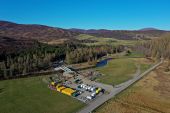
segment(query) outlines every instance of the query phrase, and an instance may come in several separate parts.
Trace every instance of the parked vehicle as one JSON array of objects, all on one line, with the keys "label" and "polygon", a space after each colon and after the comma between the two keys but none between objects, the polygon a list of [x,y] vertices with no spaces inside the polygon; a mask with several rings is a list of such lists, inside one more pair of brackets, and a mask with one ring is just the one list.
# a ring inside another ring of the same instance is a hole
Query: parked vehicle
[{"label": "parked vehicle", "polygon": [[97,93],[95,94],[99,94],[100,93],[102,89],[101,88],[97,88],[95,92]]},{"label": "parked vehicle", "polygon": [[90,95],[95,98],[96,94],[95,92]]},{"label": "parked vehicle", "polygon": [[85,97],[90,100],[92,100],[92,97],[90,96]]},{"label": "parked vehicle", "polygon": [[95,90],[95,87],[91,87],[90,90],[92,92],[96,91]]},{"label": "parked vehicle", "polygon": [[88,86],[87,90],[88,88],[88,91],[91,91],[91,86]]}]

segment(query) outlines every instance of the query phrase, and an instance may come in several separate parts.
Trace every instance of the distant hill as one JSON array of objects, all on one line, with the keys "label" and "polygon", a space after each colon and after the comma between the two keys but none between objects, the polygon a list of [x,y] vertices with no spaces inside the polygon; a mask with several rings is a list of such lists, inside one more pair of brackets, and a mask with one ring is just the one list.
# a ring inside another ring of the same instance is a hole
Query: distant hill
[{"label": "distant hill", "polygon": [[18,39],[32,39],[44,42],[47,41],[55,40],[60,39],[67,39],[72,38],[78,34],[74,32],[73,32],[63,29],[59,28],[55,28],[47,26],[41,25],[32,25],[22,24],[18,24],[10,22],[4,21],[0,21],[0,36],[2,36]]},{"label": "distant hill", "polygon": [[[79,34],[75,32],[74,32],[59,28],[55,28],[42,25],[34,25],[18,24],[10,22],[4,21],[0,21],[0,55],[17,53],[23,51],[24,51],[27,49],[35,48],[36,47],[40,44],[41,44],[40,42],[50,43],[53,42],[52,44],[54,44],[63,43],[65,40],[72,39]],[[0,57],[2,57],[1,55]]]},{"label": "distant hill", "polygon": [[154,28],[144,28],[139,30],[140,31],[153,31],[158,30],[160,29]]},{"label": "distant hill", "polygon": [[7,37],[18,40],[22,39],[31,40],[37,40],[40,42],[47,42],[50,44],[57,44],[58,42],[62,42],[69,39],[72,39],[80,34],[87,34],[92,35],[98,37],[116,38],[117,39],[127,40],[144,39],[148,39],[152,38],[159,37],[164,34],[168,32],[166,31],[160,30],[153,28],[146,28],[139,30],[134,31],[126,30],[116,30],[98,29],[92,29],[86,30],[82,29],[78,29],[72,28],[74,29],[67,29],[57,28],[41,25],[29,24],[20,24],[4,21],[0,21],[0,36],[5,37]]},{"label": "distant hill", "polygon": [[87,29],[89,30],[79,29],[73,28],[68,30],[70,30],[70,31],[82,33],[87,33],[88,34],[93,33],[97,33],[102,32],[100,33],[110,32],[112,30],[100,29],[99,30],[93,29]]},{"label": "distant hill", "polygon": [[155,29],[151,28],[153,29],[146,29],[133,31],[129,30],[114,30],[98,29],[100,30],[92,29],[87,30],[79,29],[68,29],[71,31],[81,33],[87,34],[99,37],[102,37],[113,38],[127,40],[143,39],[148,39],[152,38],[159,37],[164,34],[168,32],[168,31],[159,30]]}]

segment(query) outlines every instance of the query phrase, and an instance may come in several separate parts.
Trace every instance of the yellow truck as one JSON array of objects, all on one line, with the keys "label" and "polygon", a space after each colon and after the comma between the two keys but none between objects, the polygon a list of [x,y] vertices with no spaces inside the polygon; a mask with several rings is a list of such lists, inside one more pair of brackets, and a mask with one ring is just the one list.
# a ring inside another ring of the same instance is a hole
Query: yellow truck
[{"label": "yellow truck", "polygon": [[96,90],[96,94],[99,94],[100,93],[102,89],[101,88],[97,88]]},{"label": "yellow truck", "polygon": [[62,90],[61,93],[71,96],[72,96],[73,93],[77,91],[70,88],[66,88]]}]

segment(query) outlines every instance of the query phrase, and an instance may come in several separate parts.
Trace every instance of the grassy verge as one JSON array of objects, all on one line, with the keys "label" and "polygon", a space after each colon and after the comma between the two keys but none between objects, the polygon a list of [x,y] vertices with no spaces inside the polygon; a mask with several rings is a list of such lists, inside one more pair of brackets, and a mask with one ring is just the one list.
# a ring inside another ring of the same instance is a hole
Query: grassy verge
[{"label": "grassy verge", "polygon": [[60,113],[72,113],[84,106],[84,104],[70,97],[59,93],[55,91],[51,91],[47,86],[47,84],[42,81],[42,78],[44,77],[32,77],[30,78],[25,78],[13,80],[0,81],[0,111],[4,113]]}]

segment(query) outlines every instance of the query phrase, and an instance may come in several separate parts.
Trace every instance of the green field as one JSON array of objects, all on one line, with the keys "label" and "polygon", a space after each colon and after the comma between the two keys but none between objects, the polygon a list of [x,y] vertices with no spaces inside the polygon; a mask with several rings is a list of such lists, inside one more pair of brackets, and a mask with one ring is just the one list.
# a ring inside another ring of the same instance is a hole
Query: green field
[{"label": "green field", "polygon": [[43,77],[32,77],[30,78],[25,78],[13,80],[0,81],[0,112],[3,113],[73,113],[84,106],[84,104],[73,98],[49,89],[46,83],[45,84],[42,80]]},{"label": "green field", "polygon": [[122,57],[127,58],[144,58],[144,54],[141,53],[136,51],[133,51],[128,55]]},{"label": "green field", "polygon": [[137,72],[136,71],[136,67],[134,61],[131,59],[125,58],[127,59],[120,58],[122,59],[116,59],[109,61],[107,65],[103,67],[96,68],[96,70],[103,74],[103,75],[98,78],[99,80],[97,81],[104,83],[112,85],[118,84],[123,82],[131,78],[133,73]]},{"label": "green field", "polygon": [[142,73],[143,72],[151,66],[154,63],[144,58],[117,58],[119,59],[114,59],[110,61],[109,61],[107,65],[103,67],[99,67],[95,69],[104,75],[101,76],[97,79],[98,81],[106,84],[115,85],[119,84],[128,80],[133,77],[133,74],[136,73],[137,68],[137,64],[140,68],[140,72]]},{"label": "green field", "polygon": [[91,40],[98,41],[94,43],[83,43],[86,45],[90,45],[88,46],[95,45],[103,45],[110,44],[115,46],[120,45],[130,45],[128,46],[133,45],[134,45],[138,42],[135,40],[120,40],[113,38],[111,38],[97,37],[85,34],[82,34],[76,37],[78,38],[76,39],[81,40],[88,40],[86,39]]}]

